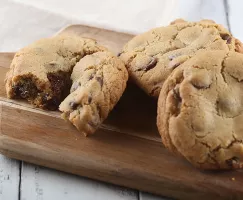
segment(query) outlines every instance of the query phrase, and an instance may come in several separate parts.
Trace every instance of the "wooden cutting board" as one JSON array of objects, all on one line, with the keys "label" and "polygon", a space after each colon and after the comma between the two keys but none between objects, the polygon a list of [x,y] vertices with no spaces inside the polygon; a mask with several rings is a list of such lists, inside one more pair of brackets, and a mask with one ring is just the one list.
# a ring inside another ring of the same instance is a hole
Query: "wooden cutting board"
[{"label": "wooden cutting board", "polygon": [[[243,171],[206,172],[197,170],[182,158],[176,157],[167,151],[163,146],[156,128],[156,101],[148,97],[139,89],[130,83],[125,93],[103,126],[98,130],[94,136],[86,138],[73,127],[60,118],[60,112],[49,112],[34,108],[30,105],[23,101],[16,101],[7,99],[5,94],[4,81],[5,75],[11,63],[14,53],[0,53],[0,152],[7,156],[44,166],[91,178],[137,189],[166,196],[182,199],[191,200],[198,199],[243,199]],[[117,54],[125,42],[132,38],[132,35],[79,25],[73,25],[61,31],[57,34],[75,34],[86,37],[95,38],[101,43],[115,52]]]}]

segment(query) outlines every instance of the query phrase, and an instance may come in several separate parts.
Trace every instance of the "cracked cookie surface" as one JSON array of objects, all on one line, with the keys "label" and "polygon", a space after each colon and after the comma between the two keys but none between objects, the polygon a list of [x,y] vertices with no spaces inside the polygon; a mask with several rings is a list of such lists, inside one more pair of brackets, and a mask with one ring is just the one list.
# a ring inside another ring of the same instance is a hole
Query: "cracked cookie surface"
[{"label": "cracked cookie surface", "polygon": [[10,98],[19,98],[26,99],[37,107],[52,110],[56,110],[61,102],[69,93],[71,85],[70,75],[74,66],[80,59],[86,55],[105,50],[105,48],[97,45],[96,41],[73,36],[72,37],[66,36],[57,36],[50,38],[42,39],[20,50],[15,56],[10,67],[10,71],[6,75],[6,85],[7,96]]},{"label": "cracked cookie surface", "polygon": [[70,121],[79,131],[84,133],[86,136],[93,133],[101,124],[107,117],[109,113],[118,101],[122,95],[126,87],[126,83],[128,79],[128,73],[122,61],[111,53],[106,51],[102,52],[98,52],[91,55],[87,55],[77,63],[73,70],[71,77],[73,83],[71,88],[70,93],[64,101],[60,104],[59,110],[63,112],[62,116],[66,119]]},{"label": "cracked cookie surface", "polygon": [[183,156],[194,165],[202,169],[235,169],[243,167],[243,128],[242,124],[243,118],[243,54],[235,52],[223,51],[205,51],[198,54],[178,67],[168,78],[163,85],[158,102],[158,110],[157,123],[164,145],[173,152]]},{"label": "cracked cookie surface", "polygon": [[233,37],[223,26],[216,24],[210,20],[203,20],[199,22],[187,22],[181,19],[174,21],[171,25],[164,27],[156,28],[135,37],[126,44],[120,54],[120,58],[124,61],[130,76],[136,84],[142,88],[146,93],[157,98],[164,82],[174,69],[187,60],[195,55],[198,51],[209,50],[228,50],[232,51],[243,52],[241,42]]}]

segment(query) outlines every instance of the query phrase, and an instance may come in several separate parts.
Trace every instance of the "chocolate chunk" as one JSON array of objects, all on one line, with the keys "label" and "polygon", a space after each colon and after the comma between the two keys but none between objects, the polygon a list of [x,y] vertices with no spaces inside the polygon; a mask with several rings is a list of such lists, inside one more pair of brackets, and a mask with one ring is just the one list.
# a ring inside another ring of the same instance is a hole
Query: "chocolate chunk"
[{"label": "chocolate chunk", "polygon": [[177,53],[179,52],[175,53],[171,55],[168,56],[169,60],[171,60],[171,61],[176,58],[183,55],[181,54],[183,53]]},{"label": "chocolate chunk", "polygon": [[103,78],[101,77],[96,77],[96,79],[99,83],[102,88],[103,85]]},{"label": "chocolate chunk", "polygon": [[157,87],[154,87],[151,91],[149,95],[152,96],[154,96],[155,95],[157,91],[161,89],[159,86],[155,86]]},{"label": "chocolate chunk", "polygon": [[191,84],[197,89],[205,89],[209,88],[209,86],[201,85],[193,83]]},{"label": "chocolate chunk", "polygon": [[65,85],[65,81],[63,79],[61,75],[52,73],[48,73],[50,74],[47,74],[47,77],[51,84],[51,88],[54,94],[55,93],[57,95],[61,94],[62,90],[63,89]]},{"label": "chocolate chunk", "polygon": [[101,109],[100,105],[97,104],[96,107],[99,117],[101,118]]},{"label": "chocolate chunk", "polygon": [[50,107],[52,111],[53,109],[51,108],[55,108],[57,109],[61,101],[69,94],[71,85],[70,73],[68,72],[64,72],[60,71],[58,72],[53,73],[49,73],[48,72],[47,77],[51,85],[52,94],[51,95],[51,99],[50,99],[45,103],[47,104],[51,104],[46,106],[49,110]]},{"label": "chocolate chunk", "polygon": [[232,40],[231,36],[230,38],[227,39],[227,44],[230,44]]},{"label": "chocolate chunk", "polygon": [[157,58],[151,57],[150,61],[145,65],[141,66],[138,67],[140,68],[136,71],[148,71],[155,67],[158,61]]},{"label": "chocolate chunk", "polygon": [[94,77],[94,73],[92,73],[89,77],[88,79],[89,81],[93,79]]},{"label": "chocolate chunk", "polygon": [[42,106],[43,109],[49,110],[53,110],[53,111],[58,109],[60,103],[60,99],[56,97],[54,97],[47,93],[39,93],[38,96],[39,100],[40,99]]},{"label": "chocolate chunk", "polygon": [[61,100],[62,100],[69,94],[71,85],[70,73],[64,72],[58,71],[60,72],[53,73],[49,73],[48,72],[47,77],[51,84],[51,89],[53,93],[53,96],[55,96]]},{"label": "chocolate chunk", "polygon": [[50,95],[47,93],[43,94],[41,96],[43,102],[47,102],[50,98],[51,99]]},{"label": "chocolate chunk", "polygon": [[33,99],[37,96],[38,92],[38,90],[34,83],[30,77],[26,78],[24,78],[20,80],[17,84],[18,85],[16,85],[12,87],[14,92],[16,96],[24,99]]},{"label": "chocolate chunk", "polygon": [[118,58],[122,53],[123,52],[119,52],[117,55]]},{"label": "chocolate chunk", "polygon": [[90,95],[88,98],[88,103],[89,105],[92,101],[92,97]]},{"label": "chocolate chunk", "polygon": [[78,106],[79,105],[75,102],[70,102],[69,104],[72,109],[75,110]]},{"label": "chocolate chunk", "polygon": [[49,63],[49,65],[55,67],[53,66],[59,65],[54,61],[53,61]]},{"label": "chocolate chunk", "polygon": [[228,34],[220,34],[221,38],[224,40],[226,40],[226,43],[229,44],[231,43],[232,39],[232,37]]},{"label": "chocolate chunk", "polygon": [[24,86],[17,85],[12,87],[16,96],[23,98],[27,98],[23,95],[24,90],[25,91],[23,87]]},{"label": "chocolate chunk", "polygon": [[145,71],[148,71],[154,68],[156,65],[158,61],[157,58],[152,58],[150,62],[145,66]]},{"label": "chocolate chunk", "polygon": [[61,102],[60,99],[59,99],[56,97],[52,97],[52,98],[46,101],[46,105],[45,103],[43,108],[49,110],[53,110],[53,111],[58,109],[60,102]]},{"label": "chocolate chunk", "polygon": [[175,100],[176,98],[176,100],[181,102],[182,100],[180,96],[179,89],[178,88],[174,88],[173,91],[173,96]]},{"label": "chocolate chunk", "polygon": [[233,158],[232,156],[232,158],[225,161],[228,166],[230,167],[234,167],[235,165],[239,165],[240,163],[240,162],[239,158],[234,156]]},{"label": "chocolate chunk", "polygon": [[180,65],[182,63],[177,62],[179,63],[176,63],[172,65],[169,66],[173,69],[174,69]]},{"label": "chocolate chunk", "polygon": [[181,106],[182,99],[181,99],[179,91],[179,88],[174,88],[173,91],[173,96],[175,100],[175,106],[173,111],[175,116],[178,116],[180,114]]},{"label": "chocolate chunk", "polygon": [[171,62],[176,56],[174,55],[169,55],[168,57]]}]

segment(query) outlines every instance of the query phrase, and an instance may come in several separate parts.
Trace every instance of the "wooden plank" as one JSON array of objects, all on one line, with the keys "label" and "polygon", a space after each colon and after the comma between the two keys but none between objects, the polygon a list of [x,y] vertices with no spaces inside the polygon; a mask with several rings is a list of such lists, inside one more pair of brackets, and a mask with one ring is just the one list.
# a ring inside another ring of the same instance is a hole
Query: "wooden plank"
[{"label": "wooden plank", "polygon": [[19,198],[19,183],[20,175],[19,170],[20,162],[12,159],[10,159],[4,156],[0,155],[0,200],[18,200]]},{"label": "wooden plank", "polygon": [[21,200],[54,200],[52,199],[65,200],[67,199],[72,200],[92,200],[97,199],[102,200],[106,200],[110,199],[115,200],[138,200],[138,193],[132,190],[121,187],[115,186],[92,180],[65,173],[58,171],[53,170],[42,167],[35,166],[24,162],[23,165],[21,185]]},{"label": "wooden plank", "polygon": [[[124,96],[106,123],[106,126],[101,128],[93,137],[85,138],[74,128],[65,123],[60,117],[58,112],[48,112],[33,108],[29,105],[23,102],[5,99],[3,80],[7,67],[1,67],[0,80],[1,118],[0,151],[4,154],[11,157],[21,159],[33,163],[95,179],[154,193],[167,196],[183,199],[226,199],[230,198],[239,199],[243,199],[243,189],[241,186],[243,179],[243,175],[242,171],[231,171],[219,173],[203,172],[196,169],[184,160],[169,153],[162,145],[155,126],[156,108],[156,102],[154,102],[137,89],[127,90],[128,94]],[[81,33],[88,27],[79,26],[75,26],[75,33],[79,34],[79,29]],[[115,37],[109,37],[117,40],[118,45],[121,38]],[[105,34],[105,31],[98,31],[98,34]],[[125,125],[123,121],[129,119]],[[112,128],[115,127],[116,131]]]},{"label": "wooden plank", "polygon": [[[243,198],[241,184],[243,180],[242,172],[238,171],[219,173],[200,172],[179,158],[176,158],[164,149],[160,143],[114,132],[101,130],[93,137],[85,138],[74,129],[68,127],[61,119],[43,115],[34,112],[30,109],[24,109],[19,106],[13,107],[6,104],[8,103],[2,103],[2,133],[0,141],[1,152],[8,156],[29,161],[38,164],[92,178],[151,192],[184,199],[194,199],[196,195],[198,199],[206,199]],[[235,177],[235,181],[232,181],[232,177]]]}]

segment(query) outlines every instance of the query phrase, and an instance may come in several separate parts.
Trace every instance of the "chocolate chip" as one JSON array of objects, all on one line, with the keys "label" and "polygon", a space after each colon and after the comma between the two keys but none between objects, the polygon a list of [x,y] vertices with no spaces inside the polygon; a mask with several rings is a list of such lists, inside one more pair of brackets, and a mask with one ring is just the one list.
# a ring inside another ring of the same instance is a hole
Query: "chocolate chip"
[{"label": "chocolate chip", "polygon": [[56,102],[61,102],[70,92],[71,85],[70,72],[65,72],[59,71],[54,73],[49,73],[48,72],[47,77],[51,85],[52,95],[52,96],[58,98],[56,99],[60,99]]},{"label": "chocolate chip", "polygon": [[30,96],[29,93],[30,92],[25,90],[21,92],[21,94],[22,98],[26,98]]},{"label": "chocolate chip", "polygon": [[174,88],[173,91],[173,96],[175,100],[174,104],[175,102],[175,105],[173,111],[174,115],[177,116],[180,114],[181,106],[182,99],[181,99],[179,91],[179,88]]},{"label": "chocolate chip", "polygon": [[122,53],[123,52],[119,52],[117,55],[118,58]]},{"label": "chocolate chip", "polygon": [[50,98],[49,93],[46,93],[41,95],[42,101],[43,102],[47,102]]},{"label": "chocolate chip", "polygon": [[180,65],[182,63],[175,63],[174,65],[170,66],[170,67],[174,69]]},{"label": "chocolate chip", "polygon": [[49,63],[50,66],[54,66],[58,64],[54,61],[53,61]]},{"label": "chocolate chip", "polygon": [[16,96],[24,99],[33,99],[37,96],[38,92],[38,90],[31,78],[30,77],[28,78],[24,78],[20,80],[17,84],[17,85],[12,86],[12,88]]},{"label": "chocolate chip", "polygon": [[88,98],[88,103],[90,104],[92,101],[92,97],[90,95]]},{"label": "chocolate chip", "polygon": [[101,117],[101,107],[97,104],[96,106],[99,117]]},{"label": "chocolate chip", "polygon": [[168,56],[169,60],[171,61],[176,58],[183,55],[181,52],[176,52],[178,53],[175,53],[171,55]]},{"label": "chocolate chip", "polygon": [[152,58],[152,59],[148,64],[145,69],[145,71],[147,71],[153,69],[156,65],[158,60],[156,59],[158,58]]},{"label": "chocolate chip", "polygon": [[59,106],[61,101],[59,100],[61,99],[56,98],[52,98],[52,99],[48,101],[48,105],[47,106],[48,110],[57,110]]},{"label": "chocolate chip", "polygon": [[94,77],[94,73],[92,73],[89,77],[88,79],[89,81],[93,79]]},{"label": "chocolate chip", "polygon": [[199,84],[192,83],[193,86],[197,89],[206,89],[210,86],[201,85],[197,85]]},{"label": "chocolate chip", "polygon": [[70,106],[73,110],[77,108],[78,106],[79,105],[75,102],[70,102],[69,104]]},{"label": "chocolate chip", "polygon": [[40,94],[42,95],[42,99],[43,109],[51,110],[55,111],[53,110],[57,110],[60,103],[60,99],[56,98],[58,97],[52,97],[48,95],[50,94]]},{"label": "chocolate chip", "polygon": [[177,88],[178,89],[174,88],[173,91],[173,96],[175,100],[176,98],[176,100],[181,102],[182,99],[181,98],[179,93],[179,89]]},{"label": "chocolate chip", "polygon": [[96,79],[99,83],[102,88],[103,85],[103,78],[99,77],[96,77]]},{"label": "chocolate chip", "polygon": [[220,34],[221,38],[224,40],[226,40],[226,43],[229,44],[231,43],[232,39],[232,37],[228,34]]},{"label": "chocolate chip", "polygon": [[176,56],[174,55],[169,55],[168,57],[171,62]]},{"label": "chocolate chip", "polygon": [[227,39],[227,44],[230,44],[232,40],[231,36],[230,38]]},{"label": "chocolate chip", "polygon": [[51,84],[51,88],[53,92],[55,95],[59,95],[61,94],[63,89],[65,86],[65,80],[62,74],[58,74],[51,73],[47,74],[47,77]]},{"label": "chocolate chip", "polygon": [[239,159],[239,158],[234,156],[233,158],[232,156],[232,158],[225,161],[226,163],[229,167],[233,167],[234,165],[238,165],[240,160]]},{"label": "chocolate chip", "polygon": [[153,88],[149,94],[150,96],[154,96],[159,89],[162,89],[158,86],[157,86]]}]

